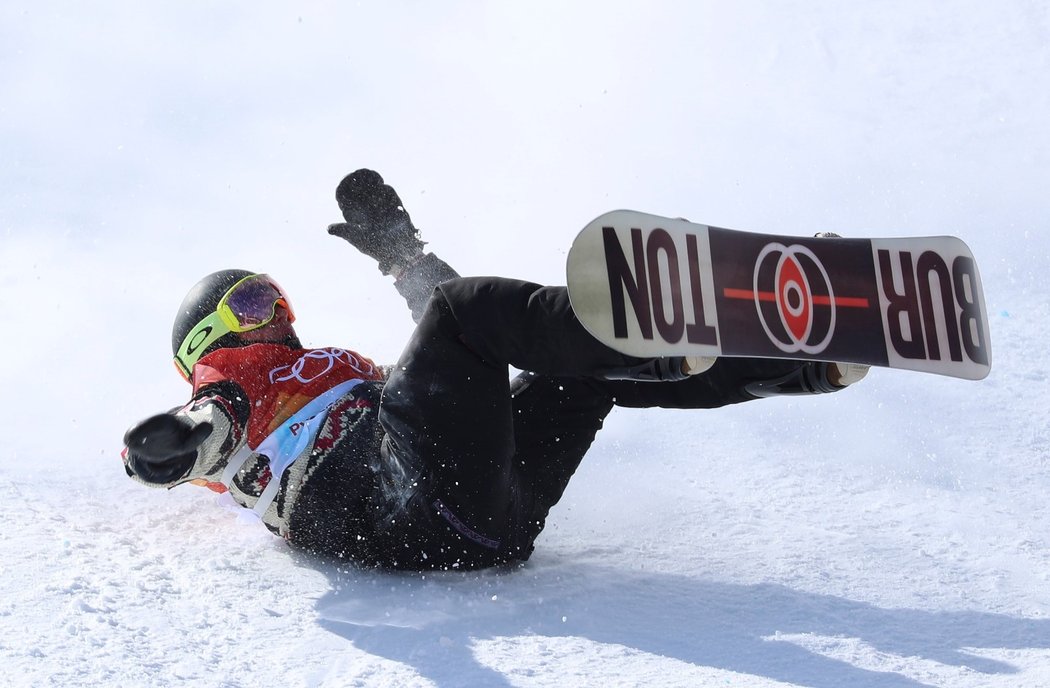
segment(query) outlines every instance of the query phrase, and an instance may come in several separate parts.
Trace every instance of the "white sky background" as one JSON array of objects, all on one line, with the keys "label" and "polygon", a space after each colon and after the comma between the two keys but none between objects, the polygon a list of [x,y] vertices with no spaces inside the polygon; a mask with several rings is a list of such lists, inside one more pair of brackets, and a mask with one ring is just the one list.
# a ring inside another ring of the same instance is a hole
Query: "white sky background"
[{"label": "white sky background", "polygon": [[339,218],[332,191],[345,172],[373,166],[395,185],[431,247],[465,274],[500,274],[561,284],[565,252],[577,230],[606,209],[628,207],[727,227],[794,234],[831,230],[855,237],[955,233],[970,243],[984,271],[990,311],[1010,310],[1017,294],[1045,300],[1050,208],[1050,14],[1042,2],[725,3],[285,3],[63,3],[33,1],[0,5],[0,306],[6,318],[0,354],[8,366],[0,412],[0,462],[45,458],[49,464],[99,456],[97,470],[110,470],[124,428],[141,416],[183,401],[187,390],[170,365],[170,319],[187,288],[207,271],[234,266],[272,272],[292,293],[305,342],[348,346],[387,363],[395,358],[412,325],[405,308],[373,263],[323,231]]}]

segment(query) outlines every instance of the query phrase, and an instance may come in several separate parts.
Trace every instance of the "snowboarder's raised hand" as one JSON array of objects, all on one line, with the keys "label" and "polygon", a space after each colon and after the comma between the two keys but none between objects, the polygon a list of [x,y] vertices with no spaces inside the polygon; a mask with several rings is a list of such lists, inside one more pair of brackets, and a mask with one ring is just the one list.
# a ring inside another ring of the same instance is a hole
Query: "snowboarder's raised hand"
[{"label": "snowboarder's raised hand", "polygon": [[374,170],[360,169],[345,177],[336,189],[336,200],[346,222],[329,225],[328,232],[333,235],[345,239],[363,253],[378,261],[382,274],[397,276],[398,272],[409,265],[422,254],[423,242],[419,239],[417,231],[395,190],[384,182],[383,178]]},{"label": "snowboarder's raised hand", "polygon": [[371,226],[381,227],[411,221],[395,190],[385,183],[381,175],[371,169],[360,169],[348,175],[341,181],[336,190],[336,200],[347,224],[364,228]]},{"label": "snowboarder's raised hand", "polygon": [[136,473],[150,482],[165,483],[173,481],[185,475],[193,465],[197,457],[197,449],[211,434],[213,427],[209,422],[193,424],[170,413],[163,413],[147,418],[129,429],[123,438],[128,450],[128,460],[135,462]]}]

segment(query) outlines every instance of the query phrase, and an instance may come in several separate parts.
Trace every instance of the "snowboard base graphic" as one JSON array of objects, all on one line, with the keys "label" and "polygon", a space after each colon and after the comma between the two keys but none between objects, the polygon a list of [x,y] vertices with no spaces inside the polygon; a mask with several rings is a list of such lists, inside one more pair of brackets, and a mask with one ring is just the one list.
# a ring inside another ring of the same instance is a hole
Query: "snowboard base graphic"
[{"label": "snowboard base graphic", "polygon": [[765,357],[849,362],[926,372],[974,380],[987,377],[991,362],[989,331],[979,271],[968,247],[960,239],[948,236],[880,239],[787,237],[730,230],[620,209],[597,217],[578,235],[569,252],[567,270],[569,297],[576,315],[591,334],[610,347],[638,357],[689,355]]}]

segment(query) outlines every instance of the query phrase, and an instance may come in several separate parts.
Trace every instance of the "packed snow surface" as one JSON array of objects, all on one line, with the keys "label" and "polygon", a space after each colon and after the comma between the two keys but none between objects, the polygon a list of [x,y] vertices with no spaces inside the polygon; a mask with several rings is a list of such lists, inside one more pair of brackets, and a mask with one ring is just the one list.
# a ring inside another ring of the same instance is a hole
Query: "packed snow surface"
[{"label": "packed snow surface", "polygon": [[[1008,687],[1050,685],[1050,288],[1050,133],[1050,9],[1045,2],[769,2],[419,3],[85,4],[13,0],[0,6],[0,355],[4,368],[0,421],[0,683],[6,686],[734,686]],[[204,273],[230,266],[273,273],[294,296],[299,330],[307,344],[348,346],[387,363],[396,359],[412,325],[404,305],[374,264],[323,230],[340,216],[331,194],[342,175],[364,165],[378,169],[400,192],[429,246],[465,274],[496,274],[562,284],[565,253],[576,231],[605,210],[631,208],[726,227],[803,236],[826,230],[849,236],[960,235],[981,265],[991,323],[994,369],[980,383],[880,369],[846,392],[821,398],[773,399],[709,412],[615,410],[524,567],[475,573],[391,574],[328,565],[297,555],[236,508],[202,489],[148,490],[127,479],[118,459],[123,431],[138,419],[181,403],[189,392],[169,364],[169,323],[184,292]]]}]

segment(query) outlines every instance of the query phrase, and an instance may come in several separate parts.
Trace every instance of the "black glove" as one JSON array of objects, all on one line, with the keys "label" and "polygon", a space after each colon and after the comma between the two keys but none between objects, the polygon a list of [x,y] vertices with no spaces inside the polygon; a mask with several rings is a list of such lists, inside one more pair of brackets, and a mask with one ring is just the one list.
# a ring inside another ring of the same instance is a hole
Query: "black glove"
[{"label": "black glove", "polygon": [[354,225],[371,225],[377,229],[411,220],[395,190],[385,183],[381,175],[370,169],[360,169],[348,175],[341,181],[336,190],[336,200],[347,224]]},{"label": "black glove", "polygon": [[424,243],[418,238],[417,231],[395,190],[385,183],[379,174],[369,169],[360,169],[346,176],[336,188],[336,200],[346,222],[329,225],[328,232],[349,242],[363,253],[377,260],[383,274],[389,274],[393,266],[404,267],[420,254]]},{"label": "black glove", "polygon": [[211,423],[204,422],[195,425],[172,414],[162,413],[151,417],[135,425],[125,433],[124,442],[128,449],[128,466],[135,474],[147,481],[157,483],[168,483],[187,475],[197,458],[197,448],[211,434],[213,427]]}]

